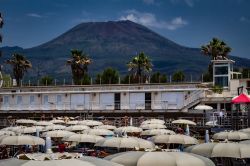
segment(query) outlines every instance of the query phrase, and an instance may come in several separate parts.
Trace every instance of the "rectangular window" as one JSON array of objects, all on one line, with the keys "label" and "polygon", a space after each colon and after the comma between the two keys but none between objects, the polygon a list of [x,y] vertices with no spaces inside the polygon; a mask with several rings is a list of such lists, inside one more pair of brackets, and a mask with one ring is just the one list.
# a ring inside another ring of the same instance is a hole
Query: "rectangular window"
[{"label": "rectangular window", "polygon": [[44,99],[43,102],[43,104],[48,104],[48,95],[45,95],[43,99]]},{"label": "rectangular window", "polygon": [[215,77],[215,85],[218,85],[222,87],[228,87],[229,86],[228,83],[228,77],[227,76],[224,76],[220,77]]},{"label": "rectangular window", "polygon": [[30,104],[34,104],[35,102],[35,96],[33,95],[31,96],[30,97]]},{"label": "rectangular window", "polygon": [[17,105],[20,104],[22,104],[22,96],[17,96]]},{"label": "rectangular window", "polygon": [[4,105],[8,105],[9,103],[9,96],[4,96],[3,99],[3,103]]},{"label": "rectangular window", "polygon": [[120,105],[121,103],[120,98],[121,94],[119,93],[115,93],[115,99],[114,97],[115,101],[114,100],[115,104],[115,110],[120,110]]},{"label": "rectangular window", "polygon": [[151,110],[151,93],[145,93],[145,109],[147,110]]},{"label": "rectangular window", "polygon": [[228,66],[220,66],[222,67],[215,66],[215,75],[227,75],[228,73]]},{"label": "rectangular window", "polygon": [[62,95],[57,95],[57,104],[61,104],[62,102]]}]

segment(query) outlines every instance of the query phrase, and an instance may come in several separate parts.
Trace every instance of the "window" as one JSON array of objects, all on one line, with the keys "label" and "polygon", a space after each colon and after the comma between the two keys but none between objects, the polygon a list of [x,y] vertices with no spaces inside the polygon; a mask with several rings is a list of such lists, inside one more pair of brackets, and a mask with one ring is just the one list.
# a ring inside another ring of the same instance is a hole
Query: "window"
[{"label": "window", "polygon": [[218,85],[222,87],[228,87],[228,77],[227,76],[224,76],[220,77],[215,77],[215,85]]},{"label": "window", "polygon": [[31,96],[30,97],[30,104],[34,104],[35,102],[35,96],[33,95]]},{"label": "window", "polygon": [[150,110],[151,108],[151,93],[145,93],[145,108],[146,110]]},{"label": "window", "polygon": [[22,96],[17,96],[17,105],[20,104],[22,104]]},{"label": "window", "polygon": [[9,103],[9,96],[4,96],[3,99],[3,103],[4,105],[8,105]]},{"label": "window", "polygon": [[228,73],[228,66],[222,66],[218,67],[220,66],[215,66],[215,75],[227,75]]},{"label": "window", "polygon": [[57,104],[61,104],[62,102],[62,95],[57,95]]},{"label": "window", "polygon": [[120,105],[121,103],[120,98],[121,94],[119,93],[115,93],[115,98],[114,96],[115,102],[114,100],[115,104],[115,110],[120,110]]},{"label": "window", "polygon": [[43,104],[48,104],[48,95],[45,95],[43,99],[44,99],[43,102]]}]

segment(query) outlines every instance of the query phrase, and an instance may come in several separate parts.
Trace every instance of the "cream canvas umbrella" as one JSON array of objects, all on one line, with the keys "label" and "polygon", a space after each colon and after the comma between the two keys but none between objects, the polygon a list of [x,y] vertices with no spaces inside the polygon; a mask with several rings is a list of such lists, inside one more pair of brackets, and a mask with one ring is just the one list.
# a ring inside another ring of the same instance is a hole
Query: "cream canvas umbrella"
[{"label": "cream canvas umbrella", "polygon": [[115,129],[114,132],[119,134],[122,133],[138,133],[142,132],[142,129],[138,127],[130,126],[123,126],[125,127],[120,127]]},{"label": "cream canvas umbrella", "polygon": [[226,132],[221,132],[214,134],[212,138],[216,140],[222,140],[237,141],[246,140],[250,139],[250,135],[246,133],[238,131],[228,131],[230,132],[224,131]]},{"label": "cream canvas umbrella", "polygon": [[238,142],[241,144],[250,144],[250,140],[245,140],[243,141]]},{"label": "cream canvas umbrella", "polygon": [[53,125],[53,123],[48,121],[39,121],[37,122],[33,125],[40,126],[48,126]]},{"label": "cream canvas umbrella", "polygon": [[48,121],[54,124],[65,124],[64,120],[56,119],[52,119],[54,120]]},{"label": "cream canvas umbrella", "polygon": [[212,110],[213,108],[213,107],[206,105],[198,105],[193,109],[200,110]]},{"label": "cream canvas umbrella", "polygon": [[89,120],[81,120],[83,121],[79,121],[78,124],[80,124],[90,126],[98,126],[103,125],[103,123],[99,121]]},{"label": "cream canvas umbrella", "polygon": [[65,128],[65,130],[70,131],[81,131],[90,129],[90,127],[85,125],[71,125],[73,126],[69,126]]},{"label": "cream canvas umbrella", "polygon": [[15,132],[21,134],[28,134],[35,133],[38,131],[36,130],[43,131],[44,131],[44,127],[40,126],[33,126],[31,127],[27,127],[19,129],[16,129]]},{"label": "cream canvas umbrella", "polygon": [[76,133],[64,130],[56,130],[52,131],[49,131],[42,134],[41,137],[47,137],[56,138],[60,138],[70,136],[75,134]]},{"label": "cream canvas umbrella", "polygon": [[142,125],[139,127],[145,130],[156,129],[163,129],[167,127],[163,124],[143,124],[145,125]]},{"label": "cream canvas umbrella", "polygon": [[104,137],[95,135],[81,134],[74,134],[76,135],[72,135],[68,137],[64,137],[63,140],[64,141],[74,142],[89,143],[95,143],[103,139],[104,139]]},{"label": "cream canvas umbrella", "polygon": [[116,128],[116,126],[110,125],[101,125],[99,126],[95,126],[94,128],[98,129],[102,129],[115,130]]},{"label": "cream canvas umbrella", "polygon": [[141,135],[144,136],[152,136],[159,135],[170,134],[172,134],[170,135],[175,134],[175,132],[171,130],[163,129],[153,129],[149,130],[146,130],[141,132]]},{"label": "cream canvas umbrella", "polygon": [[106,129],[91,129],[87,130],[84,130],[83,133],[86,134],[94,135],[105,136],[109,136],[114,135],[114,132]]},{"label": "cream canvas umbrella", "polygon": [[178,144],[189,145],[198,144],[198,140],[192,137],[184,135],[177,134],[175,135],[158,135],[151,137],[151,139],[153,142],[159,144],[157,143],[163,144],[161,143],[168,144]]},{"label": "cream canvas umbrella", "polygon": [[[58,159],[54,157],[56,156],[57,158],[57,154],[50,154],[46,156],[46,154],[42,154],[44,155],[43,160],[41,160],[42,156],[40,156],[39,160],[35,158],[36,159],[27,159],[27,157],[22,157],[26,159],[22,159],[24,160],[15,158],[10,159],[0,160],[0,166],[71,166],[69,165],[78,166],[122,166],[122,165],[109,161],[93,157],[86,157],[86,156],[78,158],[72,158],[62,153],[60,156],[62,157]],[[66,158],[68,157],[69,159]]]},{"label": "cream canvas umbrella", "polygon": [[17,122],[15,123],[22,124],[34,124],[37,122],[35,120],[27,119],[20,119],[15,121]]},{"label": "cream canvas umbrella", "polygon": [[125,166],[215,166],[215,164],[209,159],[198,155],[180,152],[148,152],[132,151],[130,152],[120,153],[108,156],[104,159],[111,161],[121,164]]},{"label": "cream canvas umbrella", "polygon": [[146,140],[134,137],[114,137],[110,138],[106,138],[99,141],[95,144],[95,146],[100,147],[105,147],[122,148],[132,148],[130,149],[137,148],[142,149],[148,148],[146,149],[151,149],[155,147],[154,143],[151,142]]},{"label": "cream canvas umbrella", "polygon": [[20,135],[18,136],[4,136],[0,137],[0,145],[44,145],[45,143],[44,139],[38,137],[27,135]]},{"label": "cream canvas umbrella", "polygon": [[250,158],[250,145],[245,144],[233,143],[203,143],[205,144],[201,144],[188,147],[184,150],[187,152],[193,153],[207,157],[211,158],[214,157],[219,157],[238,158]]},{"label": "cream canvas umbrella", "polygon": [[76,120],[71,120],[73,121],[69,121],[65,124],[70,125],[76,125],[80,122]]},{"label": "cream canvas umbrella", "polygon": [[162,120],[158,119],[148,119],[150,120],[143,121],[141,125],[150,124],[162,124],[166,123]]},{"label": "cream canvas umbrella", "polygon": [[0,130],[3,131],[11,131],[15,132],[15,131],[26,127],[24,126],[9,126],[11,127],[7,127]]},{"label": "cream canvas umbrella", "polygon": [[239,130],[241,132],[249,133],[250,135],[250,128],[247,128]]},{"label": "cream canvas umbrella", "polygon": [[173,124],[185,124],[192,125],[196,125],[196,123],[192,121],[184,119],[180,119],[172,121]]},{"label": "cream canvas umbrella", "polygon": [[67,127],[66,126],[60,125],[56,124],[58,125],[54,125],[46,126],[45,129],[46,131],[57,130],[63,130]]},{"label": "cream canvas umbrella", "polygon": [[12,135],[12,136],[16,135],[15,132],[11,131],[8,131],[0,130],[0,136],[3,135]]}]

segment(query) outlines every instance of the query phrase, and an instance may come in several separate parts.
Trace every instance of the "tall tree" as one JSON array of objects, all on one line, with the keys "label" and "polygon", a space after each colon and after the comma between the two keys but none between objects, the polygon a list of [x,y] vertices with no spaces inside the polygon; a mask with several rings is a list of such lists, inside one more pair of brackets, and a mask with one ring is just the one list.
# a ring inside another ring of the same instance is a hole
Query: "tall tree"
[{"label": "tall tree", "polygon": [[115,84],[119,83],[119,72],[117,70],[110,67],[106,68],[101,74],[97,74],[96,81],[97,84],[101,84],[99,83],[106,84]]},{"label": "tall tree", "polygon": [[137,55],[138,56],[133,57],[131,61],[127,64],[128,68],[128,71],[132,73],[135,78],[137,78],[138,82],[141,83],[143,79],[143,77],[148,77],[149,74],[152,70],[152,65],[151,61],[148,56],[147,56],[142,52]]},{"label": "tall tree", "polygon": [[173,75],[172,81],[175,82],[183,82],[185,78],[185,76],[183,72],[181,71],[176,71]]},{"label": "tall tree", "polygon": [[231,48],[223,41],[217,38],[214,38],[206,45],[201,46],[201,50],[203,54],[211,57],[213,61],[214,60],[220,60],[227,59],[228,54],[231,52]]},{"label": "tall tree", "polygon": [[5,62],[8,64],[12,65],[13,71],[13,75],[16,80],[18,86],[20,86],[20,81],[22,80],[25,73],[26,71],[27,73],[27,69],[31,68],[32,66],[31,62],[24,57],[23,55],[15,53],[15,54],[12,55],[11,59],[9,59]]},{"label": "tall tree", "polygon": [[85,79],[88,71],[88,65],[92,63],[92,61],[86,54],[79,50],[78,50],[74,49],[76,50],[71,50],[71,59],[67,60],[67,64],[71,65],[72,74],[73,76],[74,84],[79,85],[81,84],[83,79]]},{"label": "tall tree", "polygon": [[157,72],[153,74],[152,74],[150,82],[153,83],[166,83],[167,81],[167,76],[164,74],[159,73],[161,72]]}]

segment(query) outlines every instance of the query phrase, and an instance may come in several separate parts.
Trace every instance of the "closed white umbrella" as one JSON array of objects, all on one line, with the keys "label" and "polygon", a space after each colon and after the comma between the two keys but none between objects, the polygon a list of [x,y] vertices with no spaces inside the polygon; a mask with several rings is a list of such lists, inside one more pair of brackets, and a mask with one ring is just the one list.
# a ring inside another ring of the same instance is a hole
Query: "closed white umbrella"
[{"label": "closed white umbrella", "polygon": [[100,136],[95,135],[81,134],[74,134],[76,135],[72,135],[68,137],[64,137],[63,140],[64,141],[74,142],[89,143],[95,143],[105,138]]},{"label": "closed white umbrella", "polygon": [[69,131],[63,130],[52,130],[54,131],[49,131],[42,134],[41,137],[47,137],[56,138],[60,138],[70,136],[76,134],[74,133]]},{"label": "closed white umbrella", "polygon": [[163,144],[161,143],[168,144],[180,144],[187,145],[198,144],[198,140],[192,137],[184,135],[176,134],[178,135],[158,135],[151,137],[151,140],[155,143],[159,143]]},{"label": "closed white umbrella", "polygon": [[73,126],[69,126],[65,128],[65,130],[70,131],[81,131],[90,129],[90,127],[85,125],[71,125]]},{"label": "closed white umbrella", "polygon": [[135,148],[146,149],[144,148],[151,149],[155,147],[155,144],[150,141],[149,141],[142,139],[134,137],[114,137],[110,138],[106,138],[99,141],[95,144],[95,146],[100,147],[105,147],[122,148],[131,148],[131,149]]},{"label": "closed white umbrella", "polygon": [[144,136],[151,136],[158,135],[171,134],[175,134],[175,132],[171,130],[163,129],[153,129],[149,130],[146,130],[141,132],[141,135]]},{"label": "closed white umbrella", "polygon": [[18,136],[2,136],[0,139],[0,145],[44,145],[45,143],[44,139],[38,137],[27,135],[20,135]]},{"label": "closed white umbrella", "polygon": [[215,165],[210,159],[197,155],[187,153],[179,152],[148,152],[132,151],[130,152],[120,153],[108,156],[104,159],[111,161],[121,164],[125,166],[215,166]]}]

